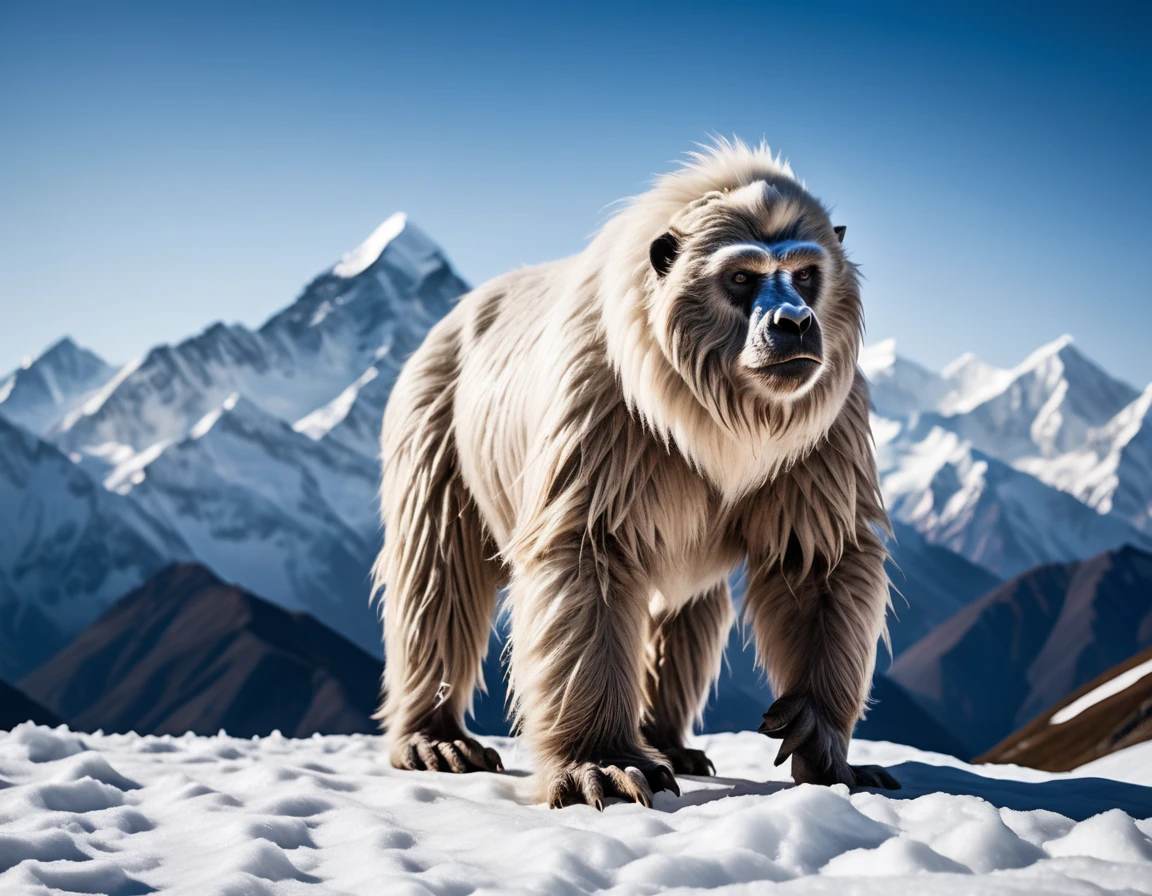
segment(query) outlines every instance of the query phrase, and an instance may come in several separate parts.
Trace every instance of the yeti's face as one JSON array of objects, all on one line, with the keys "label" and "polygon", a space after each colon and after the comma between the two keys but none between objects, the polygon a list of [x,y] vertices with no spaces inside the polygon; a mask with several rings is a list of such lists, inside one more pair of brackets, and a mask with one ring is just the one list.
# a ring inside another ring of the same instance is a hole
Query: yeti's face
[{"label": "yeti's face", "polygon": [[728,193],[710,194],[689,208],[650,246],[650,260],[657,280],[652,295],[651,320],[667,357],[701,402],[711,405],[745,401],[791,403],[812,392],[832,368],[854,367],[859,305],[854,276],[840,249],[841,228],[833,228],[823,208],[794,181],[771,185],[761,181]]}]

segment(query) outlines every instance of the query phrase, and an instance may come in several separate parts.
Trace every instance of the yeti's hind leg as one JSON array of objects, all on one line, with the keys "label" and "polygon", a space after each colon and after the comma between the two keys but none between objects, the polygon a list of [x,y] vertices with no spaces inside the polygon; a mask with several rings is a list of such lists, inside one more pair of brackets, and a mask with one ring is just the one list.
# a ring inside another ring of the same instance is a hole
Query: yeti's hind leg
[{"label": "yeti's hind leg", "polygon": [[706,703],[709,689],[718,678],[726,642],[735,615],[727,582],[722,582],[697,596],[676,612],[653,615],[647,648],[642,731],[648,744],[667,756],[677,774],[706,775],[715,773],[714,766],[703,751],[687,748],[684,740],[694,719],[698,718]]},{"label": "yeti's hind leg", "polygon": [[390,405],[385,424],[382,508],[386,539],[373,573],[383,592],[385,646],[384,701],[378,715],[386,732],[392,764],[398,768],[453,772],[503,769],[498,754],[467,735],[463,720],[480,677],[502,573],[494,544],[459,473],[452,424],[452,391],[446,377],[429,376],[431,361],[393,391],[397,406]]}]

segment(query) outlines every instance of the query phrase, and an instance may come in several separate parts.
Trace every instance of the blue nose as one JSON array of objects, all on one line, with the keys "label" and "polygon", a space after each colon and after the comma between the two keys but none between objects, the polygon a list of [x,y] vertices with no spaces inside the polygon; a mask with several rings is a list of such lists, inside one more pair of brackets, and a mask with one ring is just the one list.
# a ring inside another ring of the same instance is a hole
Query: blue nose
[{"label": "blue nose", "polygon": [[811,310],[805,305],[781,304],[771,311],[770,323],[773,328],[802,337],[811,326],[813,316]]}]

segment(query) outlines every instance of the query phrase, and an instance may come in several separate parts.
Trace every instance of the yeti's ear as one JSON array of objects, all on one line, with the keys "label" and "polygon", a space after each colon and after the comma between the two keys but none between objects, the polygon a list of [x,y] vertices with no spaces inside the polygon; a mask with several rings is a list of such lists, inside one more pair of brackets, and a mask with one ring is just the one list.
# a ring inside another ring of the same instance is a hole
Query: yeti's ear
[{"label": "yeti's ear", "polygon": [[843,243],[844,238],[846,231],[846,225],[836,225],[833,229],[837,237],[839,243]]},{"label": "yeti's ear", "polygon": [[680,238],[674,233],[668,230],[650,244],[650,261],[658,276],[662,278],[667,274],[673,265],[680,251]]}]

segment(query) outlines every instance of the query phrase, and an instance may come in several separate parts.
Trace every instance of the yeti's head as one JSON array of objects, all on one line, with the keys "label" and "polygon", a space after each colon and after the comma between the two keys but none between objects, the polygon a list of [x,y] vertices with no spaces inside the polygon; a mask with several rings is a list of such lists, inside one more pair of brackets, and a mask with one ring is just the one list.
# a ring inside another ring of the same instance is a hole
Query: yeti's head
[{"label": "yeti's head", "polygon": [[666,358],[689,386],[705,403],[792,403],[813,392],[831,369],[855,366],[860,321],[859,298],[854,271],[840,250],[844,229],[833,227],[823,207],[792,178],[776,175],[726,191],[712,191],[686,207],[650,245],[649,320]]},{"label": "yeti's head", "polygon": [[856,269],[843,252],[844,228],[834,227],[826,210],[767,148],[721,142],[635,199],[602,233],[609,259],[604,317],[608,347],[630,405],[666,438],[677,443],[719,483],[737,457],[746,472],[736,478],[747,486],[803,453],[826,433],[852,389],[863,322]]}]

